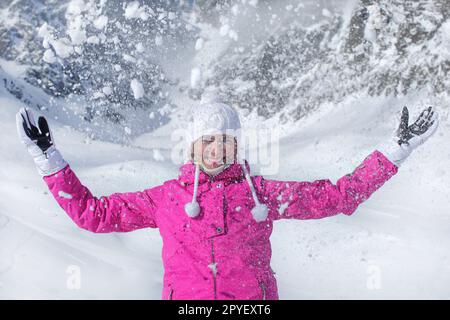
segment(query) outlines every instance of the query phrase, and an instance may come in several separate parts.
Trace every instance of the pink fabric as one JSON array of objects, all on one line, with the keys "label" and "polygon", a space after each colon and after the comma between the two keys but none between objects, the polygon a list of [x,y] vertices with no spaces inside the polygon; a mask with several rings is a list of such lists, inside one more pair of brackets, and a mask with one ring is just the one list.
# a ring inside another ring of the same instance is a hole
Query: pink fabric
[{"label": "pink fabric", "polygon": [[236,163],[212,179],[201,171],[199,179],[198,201],[202,211],[197,218],[189,218],[184,211],[184,205],[192,199],[195,166],[190,162],[181,167],[178,179],[170,180],[159,186],[140,192],[118,193],[105,197],[96,198],[79,180],[69,166],[55,174],[43,178],[56,200],[78,226],[93,232],[126,232],[141,228],[159,228],[163,241],[163,251],[162,255],[165,271],[162,299],[278,299],[276,279],[270,267],[271,253],[270,237],[274,219],[318,219],[342,213],[350,216],[360,204],[397,172],[397,167],[378,151],[373,151],[354,172],[339,179],[335,185],[328,180],[309,182],[281,181],[267,180],[260,176],[252,177],[260,201],[269,207],[269,215],[266,221],[257,224],[250,211],[254,205],[249,188],[240,165]]}]

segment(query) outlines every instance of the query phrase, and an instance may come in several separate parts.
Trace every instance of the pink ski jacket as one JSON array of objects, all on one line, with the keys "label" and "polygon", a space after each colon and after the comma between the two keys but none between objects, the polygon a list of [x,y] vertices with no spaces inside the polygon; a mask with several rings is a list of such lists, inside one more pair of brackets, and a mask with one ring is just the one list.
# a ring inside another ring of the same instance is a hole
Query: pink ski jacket
[{"label": "pink ski jacket", "polygon": [[269,213],[266,221],[256,222],[250,211],[255,204],[241,165],[237,162],[212,178],[203,172],[199,174],[197,200],[202,210],[197,217],[191,218],[185,213],[184,205],[192,200],[195,166],[189,162],[180,167],[179,177],[141,192],[119,193],[96,198],[79,180],[69,166],[52,175],[44,177],[49,189],[61,207],[79,227],[96,233],[127,232],[142,228],[158,228],[163,240],[162,257],[165,271],[162,299],[278,299],[276,279],[270,266],[271,254],[270,236],[272,231],[273,221],[281,219],[318,219],[342,213],[350,216],[360,204],[397,172],[398,168],[379,151],[374,151],[350,174],[345,175],[334,184],[327,180],[318,180],[313,182],[279,181],[265,179],[261,176],[251,177],[259,201],[268,207]]}]

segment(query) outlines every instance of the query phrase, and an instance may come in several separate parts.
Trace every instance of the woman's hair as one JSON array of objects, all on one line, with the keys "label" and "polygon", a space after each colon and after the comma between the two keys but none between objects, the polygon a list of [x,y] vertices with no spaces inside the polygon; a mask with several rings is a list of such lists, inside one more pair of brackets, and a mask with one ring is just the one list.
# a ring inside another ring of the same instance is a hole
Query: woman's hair
[{"label": "woman's hair", "polygon": [[194,143],[191,144],[191,149],[190,158],[189,160],[193,162],[194,162],[194,154],[195,156],[194,149]]}]

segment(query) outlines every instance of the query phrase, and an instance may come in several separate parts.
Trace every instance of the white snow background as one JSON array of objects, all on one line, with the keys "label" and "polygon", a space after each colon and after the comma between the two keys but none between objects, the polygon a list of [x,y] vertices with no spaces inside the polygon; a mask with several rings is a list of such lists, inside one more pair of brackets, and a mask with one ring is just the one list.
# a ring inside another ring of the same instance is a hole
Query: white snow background
[{"label": "white snow background", "polygon": [[[437,105],[441,115],[441,125],[434,137],[414,153],[402,166],[397,174],[349,217],[343,215],[321,220],[286,220],[276,222],[271,240],[273,252],[272,267],[276,273],[281,299],[413,299],[450,298],[450,127],[448,116],[448,96],[438,97],[432,101],[419,91],[400,98],[388,97],[377,98],[356,94],[337,105],[324,105],[315,113],[283,130],[280,146],[280,169],[278,174],[267,178],[286,180],[311,180],[328,178],[333,181],[350,172],[378,145],[388,139],[397,124],[398,113],[404,105],[408,105],[413,116],[429,104]],[[161,255],[162,243],[157,229],[146,229],[124,234],[94,234],[78,228],[59,207],[34,167],[32,160],[19,140],[16,133],[15,114],[23,105],[0,85],[0,299],[161,299],[163,270]],[[58,148],[84,184],[97,196],[119,192],[143,190],[177,177],[178,166],[169,161],[172,146],[171,131],[184,124],[177,118],[155,131],[137,136],[129,146],[87,139],[84,133],[73,129],[73,116],[48,112],[44,114],[48,119]],[[212,50],[221,51],[220,47],[211,40],[205,44],[198,44],[199,52],[185,69],[181,70],[187,83],[192,80],[190,70],[197,62],[208,57]],[[20,82],[23,67],[1,59],[0,75]],[[71,289],[68,283],[74,267],[81,271],[81,285],[79,289]],[[30,88],[28,92],[35,101],[45,101],[49,98],[37,89]],[[133,91],[138,98],[142,93],[138,85]]]}]

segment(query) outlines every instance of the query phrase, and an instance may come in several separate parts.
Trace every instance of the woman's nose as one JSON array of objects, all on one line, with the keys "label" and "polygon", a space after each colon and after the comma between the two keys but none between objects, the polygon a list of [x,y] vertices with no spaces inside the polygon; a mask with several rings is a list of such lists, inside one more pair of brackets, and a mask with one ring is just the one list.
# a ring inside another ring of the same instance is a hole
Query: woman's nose
[{"label": "woman's nose", "polygon": [[218,150],[218,146],[217,142],[213,142],[211,152],[212,156],[216,156]]},{"label": "woman's nose", "polygon": [[216,141],[212,143],[211,150],[211,154],[213,157],[217,156],[221,151],[222,153],[221,147],[222,149],[222,144],[220,142],[216,142]]}]

